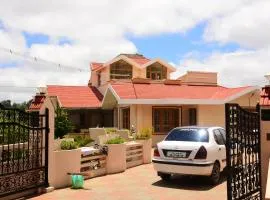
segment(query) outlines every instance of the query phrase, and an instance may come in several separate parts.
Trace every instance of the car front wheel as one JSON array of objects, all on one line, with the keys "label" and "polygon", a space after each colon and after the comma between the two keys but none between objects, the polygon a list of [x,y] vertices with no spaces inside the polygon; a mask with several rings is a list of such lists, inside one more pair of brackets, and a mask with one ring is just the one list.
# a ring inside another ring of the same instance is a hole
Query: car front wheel
[{"label": "car front wheel", "polygon": [[215,162],[214,164],[210,178],[212,184],[215,185],[219,183],[220,177],[220,166],[218,162]]}]

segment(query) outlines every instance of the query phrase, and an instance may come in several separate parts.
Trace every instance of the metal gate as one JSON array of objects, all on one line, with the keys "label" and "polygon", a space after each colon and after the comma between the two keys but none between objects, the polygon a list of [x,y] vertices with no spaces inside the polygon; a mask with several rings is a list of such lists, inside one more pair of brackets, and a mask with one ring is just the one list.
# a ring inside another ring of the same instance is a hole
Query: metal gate
[{"label": "metal gate", "polygon": [[48,108],[43,116],[38,113],[28,113],[17,109],[9,108],[4,108],[0,103],[0,197],[2,197],[18,193],[29,189],[33,189],[49,185],[48,184],[48,135],[49,131],[48,116]]},{"label": "metal gate", "polygon": [[262,200],[261,185],[261,167],[260,144],[260,117],[259,113],[253,112],[249,112],[243,109],[237,104],[226,104],[226,150],[228,172],[227,185],[227,194],[228,200],[239,200],[243,199],[248,200]]}]

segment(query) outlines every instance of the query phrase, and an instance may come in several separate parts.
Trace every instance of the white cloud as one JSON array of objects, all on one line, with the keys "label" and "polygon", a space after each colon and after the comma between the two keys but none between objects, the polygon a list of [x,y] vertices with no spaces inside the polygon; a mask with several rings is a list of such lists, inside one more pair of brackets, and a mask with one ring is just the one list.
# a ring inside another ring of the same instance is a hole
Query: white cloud
[{"label": "white cloud", "polygon": [[[215,53],[206,59],[194,58],[194,52],[180,63],[180,73],[187,69],[207,69],[211,71],[219,71],[222,84],[237,85],[247,83],[253,84],[257,80],[261,81],[262,74],[266,72],[269,65],[270,27],[267,18],[270,6],[268,0],[228,0],[224,1],[210,0],[129,0],[101,0],[97,1],[87,0],[59,0],[51,2],[47,1],[26,0],[22,1],[12,0],[2,0],[0,8],[1,20],[7,29],[0,31],[0,46],[23,51],[28,55],[34,56],[71,66],[88,69],[90,61],[105,61],[122,52],[137,52],[136,46],[126,38],[127,34],[141,36],[165,33],[185,33],[199,23],[206,21],[207,28],[203,36],[206,42],[217,41],[221,43],[235,42],[244,47],[252,47],[252,51],[239,50],[231,53]],[[41,66],[32,62],[20,62],[18,66],[11,68],[0,68],[0,84],[23,86],[36,86],[44,84],[86,84],[89,78],[89,73],[85,73],[55,70],[55,66]],[[50,37],[50,44],[35,44],[28,48],[22,34],[23,30],[30,33],[43,33]],[[6,89],[10,93],[6,93],[2,88],[0,98],[8,98],[13,90],[12,98],[18,100],[27,100],[29,92],[23,97],[23,93],[16,95],[16,90]],[[0,64],[15,59],[6,53],[0,53]],[[72,44],[58,45],[58,40],[61,36],[72,40]],[[188,68],[181,67],[185,64]]]},{"label": "white cloud", "polygon": [[[3,47],[19,51],[25,51],[26,47],[25,41],[23,36],[19,31],[9,30],[1,30],[0,28],[0,48]],[[6,53],[0,53],[0,63],[2,63],[15,61],[19,58],[14,58],[12,55],[11,57],[9,51],[7,50],[8,52]]]},{"label": "white cloud", "polygon": [[213,18],[210,22],[205,32],[204,37],[207,41],[217,41],[222,43],[233,42],[237,43],[244,47],[253,48],[264,48],[270,46],[270,23],[269,19],[270,1],[268,0],[258,0],[240,7],[229,14],[222,16]]},{"label": "white cloud", "polygon": [[73,39],[88,42],[94,41],[98,38],[109,39],[117,37],[121,37],[127,32],[140,35],[164,33],[165,32],[183,32],[197,24],[197,23],[210,18],[228,13],[243,5],[247,0],[228,0],[224,1],[208,0],[201,1],[195,0],[136,0],[103,0],[95,1],[81,0],[77,1],[67,0],[58,0],[53,2],[28,0],[24,1],[11,0],[1,4],[0,12],[5,23],[13,27],[31,32],[38,32],[45,33],[52,36],[67,36]]},{"label": "white cloud", "polygon": [[184,72],[188,70],[192,71],[211,71],[218,72],[219,76],[219,84],[232,87],[238,86],[249,85],[263,85],[266,83],[264,77],[265,74],[269,73],[270,53],[270,47],[265,49],[257,50],[252,51],[240,50],[234,52],[226,53],[214,53],[209,57],[203,60],[195,59],[197,58],[192,57],[192,54],[185,58],[179,65],[178,71],[173,74],[173,78],[177,78]]}]

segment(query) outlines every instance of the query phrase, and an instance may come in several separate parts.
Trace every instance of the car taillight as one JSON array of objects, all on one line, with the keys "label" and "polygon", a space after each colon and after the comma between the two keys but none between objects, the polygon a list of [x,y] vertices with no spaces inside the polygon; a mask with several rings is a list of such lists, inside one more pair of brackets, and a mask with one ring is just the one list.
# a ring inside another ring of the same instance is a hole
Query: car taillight
[{"label": "car taillight", "polygon": [[156,149],[158,148],[154,149],[154,157],[160,157],[160,155],[158,149]]},{"label": "car taillight", "polygon": [[206,159],[207,155],[207,151],[205,147],[203,146],[201,146],[198,151],[196,155],[195,154],[195,159]]}]

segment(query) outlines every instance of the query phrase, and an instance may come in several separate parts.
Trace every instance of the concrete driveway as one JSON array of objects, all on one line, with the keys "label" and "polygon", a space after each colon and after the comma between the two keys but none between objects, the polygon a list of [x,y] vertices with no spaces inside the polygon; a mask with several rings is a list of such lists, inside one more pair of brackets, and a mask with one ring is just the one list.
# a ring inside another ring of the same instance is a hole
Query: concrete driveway
[{"label": "concrete driveway", "polygon": [[34,200],[87,200],[153,200],[191,200],[195,199],[200,200],[218,199],[219,200],[226,199],[226,182],[224,177],[220,184],[214,187],[209,184],[207,179],[203,177],[176,177],[169,182],[163,182],[156,174],[151,163],[147,165],[143,165],[126,170],[124,173],[104,176],[95,178],[85,181],[85,189],[75,190],[68,188],[58,190],[32,198]]}]

